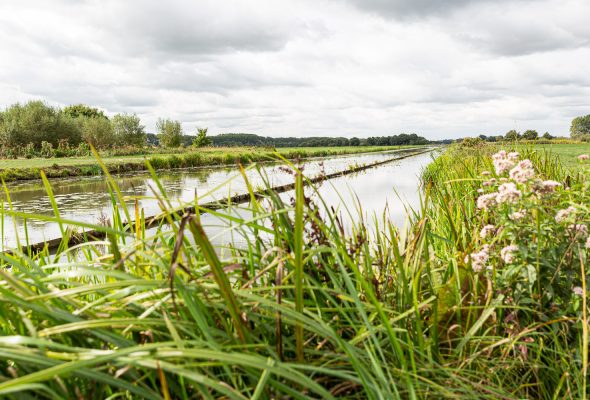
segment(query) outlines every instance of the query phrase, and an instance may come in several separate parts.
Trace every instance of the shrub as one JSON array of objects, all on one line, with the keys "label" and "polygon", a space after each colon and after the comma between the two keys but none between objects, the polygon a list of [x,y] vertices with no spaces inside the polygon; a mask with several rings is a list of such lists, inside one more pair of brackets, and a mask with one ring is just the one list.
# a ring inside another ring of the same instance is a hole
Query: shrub
[{"label": "shrub", "polygon": [[107,118],[78,117],[77,121],[80,125],[83,139],[88,143],[92,145],[96,148],[102,149],[110,147],[115,143],[115,138],[112,124]]},{"label": "shrub", "polygon": [[[575,315],[580,305],[580,291],[586,277],[583,273],[583,261],[590,244],[588,229],[590,223],[589,196],[587,191],[567,188],[564,182],[543,179],[538,173],[534,164],[528,159],[521,160],[518,153],[501,151],[493,156],[495,172],[483,172],[484,179],[477,202],[477,219],[481,220],[478,245],[465,259],[475,274],[481,276],[480,280],[491,279],[497,295],[508,305],[523,309],[528,308],[552,318]],[[525,325],[531,322],[532,313],[512,311],[515,324]]]},{"label": "shrub", "polygon": [[198,128],[197,131],[197,135],[193,141],[193,146],[198,147],[203,147],[212,145],[212,141],[207,135],[208,128]]},{"label": "shrub", "polygon": [[40,156],[43,157],[47,158],[51,158],[55,156],[55,150],[53,147],[52,143],[51,143],[44,141],[42,142],[41,143]]},{"label": "shrub", "polygon": [[180,146],[183,134],[182,128],[180,122],[169,119],[162,119],[160,118],[157,122],[156,127],[157,125],[158,135],[160,142],[163,146],[171,148]]},{"label": "shrub", "polygon": [[3,145],[13,147],[24,146],[32,142],[36,148],[40,147],[43,141],[57,145],[60,139],[66,139],[71,143],[76,144],[80,142],[81,138],[80,130],[70,117],[62,113],[57,109],[46,104],[40,101],[31,101],[22,105],[18,103],[11,106],[4,111],[0,124],[0,141]]},{"label": "shrub", "polygon": [[136,114],[131,115],[127,114],[117,114],[112,119],[112,123],[114,132],[115,142],[118,146],[133,146],[140,147],[146,145],[146,137],[145,128]]}]

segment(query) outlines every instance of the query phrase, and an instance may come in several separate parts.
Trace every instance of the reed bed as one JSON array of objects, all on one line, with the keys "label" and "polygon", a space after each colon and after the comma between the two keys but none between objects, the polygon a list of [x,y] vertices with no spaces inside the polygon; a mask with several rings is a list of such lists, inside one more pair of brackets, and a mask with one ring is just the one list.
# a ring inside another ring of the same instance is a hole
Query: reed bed
[{"label": "reed bed", "polygon": [[[412,213],[410,230],[401,233],[385,216],[365,224],[361,205],[336,210],[324,203],[312,184],[304,188],[305,175],[290,163],[296,190],[289,197],[270,193],[258,200],[252,193],[250,205],[219,210],[196,209],[215,215],[226,227],[229,243],[222,245],[207,232],[198,213],[178,216],[161,187],[160,205],[168,224],[147,231],[133,198],[123,198],[103,165],[113,204],[119,205],[108,226],[84,224],[62,219],[56,206],[53,218],[12,211],[9,200],[2,210],[5,223],[16,217],[61,222],[66,237],[78,228],[103,230],[108,240],[69,247],[65,243],[55,254],[14,252],[0,255],[0,396],[17,399],[49,398],[244,399],[312,398],[423,399],[585,398],[587,393],[588,331],[586,282],[588,253],[582,237],[568,233],[569,226],[589,224],[588,185],[585,176],[568,173],[548,154],[521,150],[520,159],[532,161],[535,176],[562,184],[542,197],[529,196],[523,182],[519,201],[481,209],[478,198],[505,182],[493,170],[491,147],[468,149],[452,147],[424,171],[424,196]],[[510,261],[495,253],[519,239],[514,235],[524,235]],[[510,225],[505,218],[523,207],[530,218]],[[483,227],[504,222],[506,227],[489,238],[480,234]],[[560,226],[553,215],[569,206],[576,208]],[[487,245],[489,256],[483,269],[474,255]],[[498,182],[483,187],[493,176]],[[132,227],[122,221],[138,220]],[[157,176],[148,165],[157,185]]]}]

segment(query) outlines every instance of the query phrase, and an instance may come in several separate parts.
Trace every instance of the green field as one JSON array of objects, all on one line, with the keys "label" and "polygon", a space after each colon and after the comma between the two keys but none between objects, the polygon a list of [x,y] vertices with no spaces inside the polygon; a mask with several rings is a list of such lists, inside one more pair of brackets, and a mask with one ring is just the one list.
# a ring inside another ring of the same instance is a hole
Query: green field
[{"label": "green field", "polygon": [[534,145],[534,149],[547,151],[551,155],[558,156],[562,165],[567,168],[578,168],[589,164],[582,164],[576,157],[582,154],[590,154],[590,143],[579,143],[575,144],[544,144]]},{"label": "green field", "polygon": [[[59,166],[74,166],[96,164],[96,159],[92,156],[85,157],[43,158],[35,158],[27,159],[23,158],[15,159],[4,159],[0,160],[0,169],[19,168],[41,168],[58,165]],[[384,151],[399,148],[404,146],[346,146],[329,148],[313,147],[283,148],[277,148],[276,151],[280,154],[287,154],[299,153],[309,157],[326,155],[347,154],[366,152]],[[230,147],[228,148],[205,148],[193,151],[213,159],[228,154],[237,156],[253,152],[260,152],[268,154],[273,152],[264,148],[259,149],[248,147]],[[156,153],[150,153],[126,156],[106,156],[102,158],[105,163],[123,163],[144,162],[145,158],[158,157],[167,157],[172,155],[168,152]],[[190,151],[179,152],[178,156],[194,153]]]},{"label": "green field", "polygon": [[[248,147],[206,148],[191,151],[182,151],[177,154],[163,153],[150,153],[142,155],[120,156],[106,156],[102,159],[112,173],[121,173],[146,170],[146,159],[157,170],[234,164],[238,162],[245,164],[276,159],[277,153],[284,158],[292,159],[335,156],[349,154],[374,152],[416,147],[418,146],[348,146],[346,147],[330,147],[326,148],[316,147],[280,148],[277,149]],[[54,158],[8,159],[0,160],[0,178],[9,181],[36,179],[40,178],[40,173],[42,169],[49,178],[100,175],[103,171],[96,158],[90,156],[86,157]]]}]

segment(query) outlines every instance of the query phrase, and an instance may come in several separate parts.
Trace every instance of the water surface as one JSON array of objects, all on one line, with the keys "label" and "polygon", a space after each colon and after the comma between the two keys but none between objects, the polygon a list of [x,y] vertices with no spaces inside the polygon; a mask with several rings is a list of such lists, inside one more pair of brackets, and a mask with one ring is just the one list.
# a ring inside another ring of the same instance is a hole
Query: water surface
[{"label": "water surface", "polygon": [[[344,210],[344,205],[352,206],[358,198],[364,213],[381,213],[385,210],[396,224],[404,224],[406,205],[416,205],[418,198],[418,174],[432,157],[425,154],[397,161],[354,174],[334,179],[321,185],[320,192],[327,202],[337,208]],[[208,201],[246,192],[246,184],[234,165],[233,167],[188,169],[158,173],[158,178],[168,197],[177,205],[194,201],[196,193],[201,202]],[[52,190],[62,218],[93,223],[97,223],[111,217],[114,209],[108,187],[104,177],[52,180]],[[136,199],[146,216],[156,215],[160,210],[155,194],[161,195],[148,173],[114,177],[123,195],[129,199],[129,205],[133,206]],[[322,159],[308,160],[302,164],[304,172],[309,177],[341,171],[354,166],[387,160],[403,153],[398,151],[359,154]],[[54,215],[50,200],[43,186],[38,183],[28,182],[9,186],[12,206],[18,211],[46,215]],[[262,185],[261,172],[273,186],[292,183],[294,177],[277,164],[259,165],[260,172],[253,168],[247,169],[246,174],[248,179],[255,188]],[[29,244],[60,237],[59,226],[54,223],[27,218],[26,225]],[[16,229],[11,217],[3,220],[3,244],[5,249],[16,245],[15,232],[19,233],[21,243],[26,235],[23,220],[16,220]]]}]

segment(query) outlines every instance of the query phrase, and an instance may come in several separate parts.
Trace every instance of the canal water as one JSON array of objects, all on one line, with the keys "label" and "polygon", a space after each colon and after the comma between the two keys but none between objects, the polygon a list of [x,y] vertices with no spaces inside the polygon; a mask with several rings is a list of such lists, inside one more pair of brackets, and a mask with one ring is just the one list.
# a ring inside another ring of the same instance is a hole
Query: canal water
[{"label": "canal water", "polygon": [[[370,225],[373,215],[382,216],[384,212],[400,228],[406,220],[408,207],[419,207],[419,175],[424,167],[431,161],[432,155],[427,153],[386,164],[357,173],[326,181],[320,185],[319,192],[325,202],[345,214],[345,221],[359,219],[358,207]],[[205,168],[158,172],[159,182],[175,206],[193,202],[196,192],[201,203],[247,192],[245,183],[236,166],[217,168]],[[96,224],[112,216],[113,208],[108,187],[103,176],[73,179],[55,180],[51,182],[53,194],[62,218]],[[146,216],[156,215],[160,210],[156,194],[161,195],[155,183],[147,173],[114,177],[117,185],[132,207],[136,200]],[[404,155],[404,151],[390,151],[386,152],[359,154],[321,159],[307,160],[301,163],[305,175],[309,177],[341,171],[357,166],[378,162]],[[12,184],[9,188],[13,208],[22,212],[54,216],[52,205],[43,186],[37,182]],[[294,178],[281,165],[267,164],[246,170],[246,176],[255,189],[262,187],[262,175],[274,186],[292,183]],[[60,237],[60,230],[57,224],[36,219],[26,219],[26,228],[29,244]],[[3,250],[16,246],[16,231],[23,245],[26,230],[22,220],[5,217],[2,223],[2,240]],[[215,218],[205,217],[203,222],[210,225],[210,230],[221,236],[225,228],[217,225]],[[4,207],[9,208],[5,200]],[[348,211],[353,215],[347,217]]]}]

